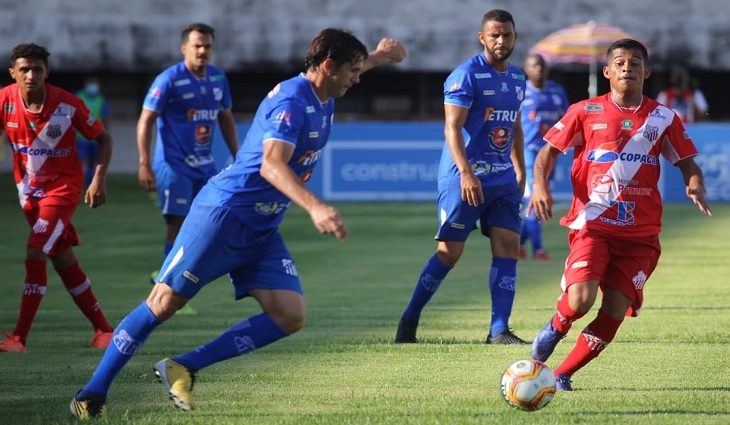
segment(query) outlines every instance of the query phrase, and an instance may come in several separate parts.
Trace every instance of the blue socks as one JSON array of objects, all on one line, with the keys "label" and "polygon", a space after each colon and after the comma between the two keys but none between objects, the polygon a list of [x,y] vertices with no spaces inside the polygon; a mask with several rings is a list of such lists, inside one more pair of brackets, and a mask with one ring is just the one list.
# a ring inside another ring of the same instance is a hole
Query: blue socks
[{"label": "blue socks", "polygon": [[174,361],[193,371],[197,371],[214,363],[247,353],[256,349],[261,348],[288,335],[265,312],[243,320],[235,324],[222,333],[219,337],[185,354],[173,358]]},{"label": "blue socks", "polygon": [[521,237],[521,245],[524,245],[523,237],[522,235],[525,235],[525,240],[528,239],[531,241],[533,253],[537,252],[543,249],[542,238],[542,225],[539,221],[530,219],[523,220],[523,224]]},{"label": "blue socks", "polygon": [[490,336],[496,336],[508,330],[508,325],[514,299],[516,286],[516,268],[517,260],[495,256],[492,260],[489,282],[492,308],[492,313],[490,331]]},{"label": "blue socks", "polygon": [[451,269],[451,267],[445,266],[437,257],[435,253],[428,261],[424,267],[421,273],[417,284],[412,295],[410,302],[402,316],[403,320],[414,323],[418,322],[422,311],[433,295],[438,289],[441,283]]},{"label": "blue socks", "polygon": [[112,380],[134,354],[143,344],[152,331],[162,322],[154,315],[144,301],[125,317],[115,330],[112,339],[91,379],[77,395],[77,399],[82,399],[94,396],[100,396],[105,399]]}]

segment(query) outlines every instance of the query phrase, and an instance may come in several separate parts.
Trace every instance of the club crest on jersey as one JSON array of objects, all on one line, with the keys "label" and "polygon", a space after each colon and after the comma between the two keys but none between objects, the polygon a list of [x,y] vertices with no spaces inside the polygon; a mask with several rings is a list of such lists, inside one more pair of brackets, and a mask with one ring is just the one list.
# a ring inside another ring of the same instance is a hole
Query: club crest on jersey
[{"label": "club crest on jersey", "polygon": [[509,145],[509,129],[505,127],[494,127],[490,133],[489,138],[489,143],[496,151],[500,152],[504,152],[508,149]]},{"label": "club crest on jersey", "polygon": [[651,126],[647,124],[645,127],[644,134],[643,132],[644,137],[652,143],[656,141],[659,135],[659,128],[655,126]]},{"label": "club crest on jersey", "polygon": [[214,87],[213,89],[213,93],[215,101],[221,101],[223,97],[223,93],[222,89],[218,87]]},{"label": "club crest on jersey", "polygon": [[502,82],[501,85],[501,92],[509,92],[509,90],[508,86],[506,82]]},{"label": "club crest on jersey", "polygon": [[207,143],[210,139],[212,133],[212,129],[210,125],[202,124],[198,124],[195,129],[195,138],[198,143]]},{"label": "club crest on jersey", "polygon": [[621,129],[624,130],[631,130],[633,126],[633,122],[631,120],[627,119],[626,119],[621,122]]},{"label": "club crest on jersey", "polygon": [[515,90],[517,97],[518,100],[522,101],[524,97],[524,90],[519,86],[515,86]]},{"label": "club crest on jersey", "polygon": [[49,137],[54,139],[60,137],[62,133],[60,124],[48,124],[46,128],[46,135]]}]

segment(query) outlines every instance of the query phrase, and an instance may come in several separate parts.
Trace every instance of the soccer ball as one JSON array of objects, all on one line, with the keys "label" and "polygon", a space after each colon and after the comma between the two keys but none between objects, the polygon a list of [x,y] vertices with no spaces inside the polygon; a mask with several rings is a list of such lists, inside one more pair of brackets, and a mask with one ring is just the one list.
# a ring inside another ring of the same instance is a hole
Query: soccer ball
[{"label": "soccer ball", "polygon": [[508,367],[504,372],[501,379],[501,388],[504,399],[511,406],[518,409],[526,411],[533,411],[538,410],[546,406],[553,398],[556,391],[556,382],[552,372],[545,364],[537,360],[530,359],[528,360],[519,360]]}]

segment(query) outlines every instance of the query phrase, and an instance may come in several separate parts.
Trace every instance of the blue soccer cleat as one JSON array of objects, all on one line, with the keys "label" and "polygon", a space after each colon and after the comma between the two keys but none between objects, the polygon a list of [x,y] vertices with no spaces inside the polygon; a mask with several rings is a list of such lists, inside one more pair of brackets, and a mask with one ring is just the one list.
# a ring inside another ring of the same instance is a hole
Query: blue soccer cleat
[{"label": "blue soccer cleat", "polygon": [[542,362],[546,362],[554,350],[560,340],[566,336],[560,333],[552,327],[552,317],[543,328],[538,332],[532,344],[531,351],[531,357]]},{"label": "blue soccer cleat", "polygon": [[561,391],[573,391],[572,385],[571,384],[571,380],[569,376],[565,374],[560,374],[556,376],[556,390]]}]

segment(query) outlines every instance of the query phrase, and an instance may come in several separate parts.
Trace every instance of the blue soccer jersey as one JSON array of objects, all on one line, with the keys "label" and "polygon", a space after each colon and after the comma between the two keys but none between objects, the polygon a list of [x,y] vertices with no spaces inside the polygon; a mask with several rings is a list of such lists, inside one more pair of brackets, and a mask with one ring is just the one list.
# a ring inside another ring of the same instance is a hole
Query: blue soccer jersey
[{"label": "blue soccer jersey", "polygon": [[289,165],[295,174],[304,182],[308,181],[329,137],[334,114],[334,98],[321,103],[310,82],[303,74],[277,84],[261,103],[234,163],[212,178],[198,196],[200,202],[229,207],[242,221],[254,230],[263,230],[275,228],[280,224],[291,200],[283,194],[260,175],[264,141],[273,139],[289,143],[295,146]]},{"label": "blue soccer jersey", "polygon": [[[462,131],[468,160],[475,175],[487,186],[497,186],[517,181],[510,155],[515,123],[520,105],[524,97],[526,80],[522,69],[509,65],[506,72],[497,72],[481,53],[459,66],[449,75],[444,84],[444,103],[470,109]],[[448,177],[460,179],[459,173],[449,151],[448,145],[444,145],[439,170],[439,179]]]},{"label": "blue soccer jersey", "polygon": [[159,113],[157,120],[157,138],[153,166],[155,170],[163,163],[167,163],[177,172],[195,179],[207,179],[216,172],[213,156],[211,152],[214,128],[220,111],[230,109],[232,105],[230,90],[225,74],[221,69],[211,65],[206,66],[205,78],[199,78],[190,72],[182,61],[161,72],[153,82],[144,100],[143,108]]},{"label": "blue soccer jersey", "polygon": [[544,134],[564,115],[569,105],[566,95],[562,87],[553,81],[548,80],[543,88],[539,89],[535,87],[528,81],[525,93],[525,98],[521,106],[521,120],[526,150],[539,151],[546,143],[543,138]]}]

